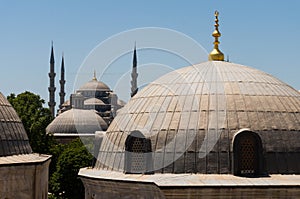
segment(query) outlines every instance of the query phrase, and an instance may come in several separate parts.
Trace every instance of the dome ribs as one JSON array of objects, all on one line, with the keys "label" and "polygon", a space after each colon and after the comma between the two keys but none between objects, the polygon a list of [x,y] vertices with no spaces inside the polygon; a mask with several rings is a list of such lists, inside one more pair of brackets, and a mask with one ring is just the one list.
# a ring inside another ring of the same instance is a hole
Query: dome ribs
[{"label": "dome ribs", "polygon": [[233,154],[232,143],[235,135],[242,129],[249,129],[261,136],[264,156],[268,170],[272,173],[283,173],[296,170],[298,166],[291,165],[295,162],[289,158],[299,156],[300,150],[297,146],[300,141],[297,134],[300,130],[299,119],[299,107],[300,101],[299,92],[273,77],[256,69],[228,62],[207,62],[180,69],[167,74],[147,86],[134,97],[129,102],[118,114],[107,133],[117,146],[108,147],[109,143],[104,141],[101,147],[103,163],[109,165],[100,167],[115,170],[122,170],[125,160],[119,149],[123,148],[128,134],[132,131],[140,129],[143,135],[151,140],[155,173],[232,173],[234,164],[232,166]]},{"label": "dome ribs", "polygon": [[22,123],[16,112],[4,96],[0,92],[0,157],[5,156],[15,155],[22,154],[27,154],[32,152],[32,150],[29,144],[29,140],[26,133]]}]

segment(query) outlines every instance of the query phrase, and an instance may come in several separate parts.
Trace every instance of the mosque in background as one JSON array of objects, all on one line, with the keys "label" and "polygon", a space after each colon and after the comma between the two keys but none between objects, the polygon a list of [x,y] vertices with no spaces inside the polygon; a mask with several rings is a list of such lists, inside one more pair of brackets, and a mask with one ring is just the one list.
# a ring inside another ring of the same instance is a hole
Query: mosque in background
[{"label": "mosque in background", "polygon": [[[59,81],[60,85],[60,90],[59,94],[60,100],[59,109],[56,118],[48,126],[46,130],[47,134],[53,134],[56,139],[57,140],[62,143],[66,143],[78,137],[89,137],[94,138],[96,131],[105,131],[111,123],[114,118],[117,114],[118,110],[122,108],[125,104],[125,102],[119,99],[117,95],[107,85],[96,78],[96,74],[94,71],[94,77],[89,81],[80,87],[75,93],[71,94],[69,100],[65,101],[65,74],[64,57],[62,57],[61,68],[61,76]],[[48,104],[53,117],[55,116],[55,92],[56,88],[54,83],[56,74],[54,70],[54,63],[55,65],[53,45],[52,44],[50,59],[50,70],[49,74],[50,84],[49,89],[49,102]],[[134,48],[133,57],[132,77],[131,86],[131,97],[137,92],[137,61],[136,48]]]},{"label": "mosque in background", "polygon": [[287,84],[268,74],[253,68],[229,62],[225,62],[223,53],[219,50],[219,27],[218,12],[215,13],[214,48],[209,55],[209,61],[191,66],[182,68],[164,75],[138,92],[119,112],[110,125],[106,132],[96,133],[97,139],[97,161],[93,167],[83,168],[79,171],[79,175],[85,187],[85,199],[114,198],[179,198],[214,198],[218,197],[239,198],[295,198],[300,196],[300,146],[300,93]]}]

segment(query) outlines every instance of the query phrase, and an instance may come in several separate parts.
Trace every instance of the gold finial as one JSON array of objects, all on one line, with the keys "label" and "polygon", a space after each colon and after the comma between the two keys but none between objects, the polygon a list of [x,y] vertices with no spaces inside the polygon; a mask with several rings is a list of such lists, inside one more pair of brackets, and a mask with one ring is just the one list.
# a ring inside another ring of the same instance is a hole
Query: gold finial
[{"label": "gold finial", "polygon": [[219,26],[218,22],[220,21],[218,20],[219,12],[217,11],[215,11],[215,29],[213,33],[212,34],[213,37],[215,37],[214,46],[214,48],[210,53],[208,57],[209,60],[212,61],[224,61],[224,54],[220,51],[218,46],[220,42],[219,43],[218,39],[221,35],[221,33],[220,33],[218,28]]},{"label": "gold finial", "polygon": [[97,81],[96,74],[96,70],[94,70],[94,76],[92,80],[93,80]]}]

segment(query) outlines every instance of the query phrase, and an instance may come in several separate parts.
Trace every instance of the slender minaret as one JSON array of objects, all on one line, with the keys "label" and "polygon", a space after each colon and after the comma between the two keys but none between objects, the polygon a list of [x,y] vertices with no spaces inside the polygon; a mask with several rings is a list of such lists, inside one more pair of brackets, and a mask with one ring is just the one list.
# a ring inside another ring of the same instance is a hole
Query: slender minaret
[{"label": "slender minaret", "polygon": [[60,99],[60,103],[59,107],[61,110],[62,106],[63,102],[64,104],[65,98],[65,75],[64,60],[64,55],[62,55],[61,68],[61,78],[59,82],[60,84],[60,94],[59,92]]},{"label": "slender minaret", "polygon": [[131,76],[132,77],[131,84],[131,97],[132,97],[136,94],[138,90],[137,83],[137,79],[138,75],[137,70],[137,61],[136,48],[136,44],[134,48],[133,61],[133,66]]},{"label": "slender minaret", "polygon": [[48,101],[49,108],[53,117],[55,116],[55,104],[56,106],[55,97],[55,89],[56,91],[55,82],[55,78],[56,74],[54,70],[54,65],[55,63],[54,58],[53,41],[52,44],[51,50],[50,63],[50,72],[48,73],[50,81],[50,86],[48,87],[49,95],[49,103]]}]

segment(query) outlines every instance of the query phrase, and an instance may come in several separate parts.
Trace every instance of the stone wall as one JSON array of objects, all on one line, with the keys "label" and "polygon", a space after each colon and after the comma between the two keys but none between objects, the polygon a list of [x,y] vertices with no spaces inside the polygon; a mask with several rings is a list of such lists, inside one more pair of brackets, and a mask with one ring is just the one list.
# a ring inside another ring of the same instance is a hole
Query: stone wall
[{"label": "stone wall", "polygon": [[282,186],[276,187],[265,187],[260,187],[194,187],[196,188],[188,187],[185,188],[181,187],[172,187],[162,188],[161,190],[164,194],[166,199],[177,199],[188,198],[192,199],[197,198],[204,198],[208,199],[223,198],[239,199],[242,198],[259,198],[263,199],[276,198],[295,198],[299,197],[300,193],[300,187],[286,187]]},{"label": "stone wall", "polygon": [[48,198],[48,170],[50,162],[50,159],[46,160],[48,161],[35,163],[16,164],[0,165],[0,198],[15,199],[19,198],[20,199],[44,199]]},{"label": "stone wall", "polygon": [[163,194],[160,190],[155,184],[151,183],[140,183],[127,181],[127,182],[123,181],[119,181],[101,180],[91,179],[83,177],[80,177],[84,185],[85,189],[85,199],[121,199],[125,198],[136,199],[163,199],[165,198]]},{"label": "stone wall", "polygon": [[205,198],[209,199],[220,198],[288,198],[297,198],[300,194],[300,186],[270,186],[272,185],[264,186],[215,186],[158,186],[153,183],[147,183],[143,182],[108,180],[84,177],[80,177],[84,184],[85,188],[85,199],[121,199],[125,198],[136,199],[177,199],[188,198],[192,199],[197,198]]}]

